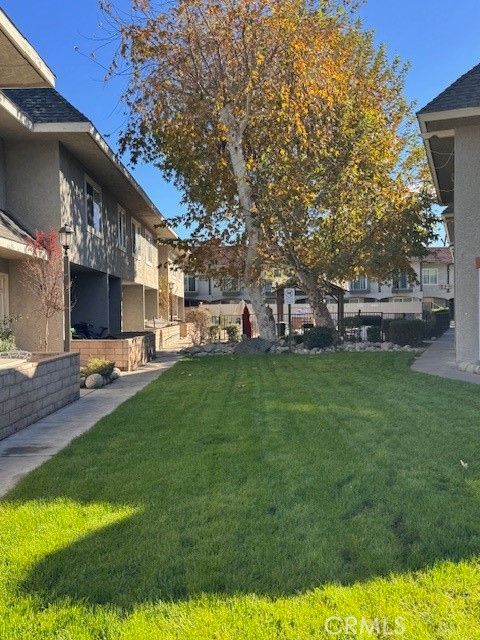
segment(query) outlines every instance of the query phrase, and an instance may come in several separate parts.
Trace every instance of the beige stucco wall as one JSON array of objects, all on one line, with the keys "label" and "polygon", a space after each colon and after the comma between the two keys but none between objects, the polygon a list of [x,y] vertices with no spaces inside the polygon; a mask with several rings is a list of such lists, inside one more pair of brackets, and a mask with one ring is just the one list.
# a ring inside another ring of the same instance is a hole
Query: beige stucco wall
[{"label": "beige stucco wall", "polygon": [[[120,278],[125,281],[143,284],[149,287],[158,288],[156,252],[152,249],[153,258],[150,265],[146,263],[147,251],[145,233],[145,226],[138,217],[143,233],[140,244],[140,251],[137,256],[132,256],[132,213],[125,208],[126,214],[127,245],[125,250],[118,246],[118,205],[124,206],[110,192],[96,175],[85,167],[65,148],[60,146],[60,185],[62,220],[73,225],[75,232],[74,245],[71,253],[72,263],[98,270]],[[102,188],[103,228],[102,234],[98,235],[88,228],[87,223],[85,201],[85,181],[86,175]],[[155,229],[148,229],[153,236]]]},{"label": "beige stucco wall", "polygon": [[[9,297],[10,315],[19,317],[13,324],[17,347],[30,351],[41,351],[44,334],[45,322],[41,314],[37,300],[26,288],[23,273],[23,260],[11,260],[9,264]],[[49,337],[48,351],[63,351],[63,313],[59,312],[49,320]]]},{"label": "beige stucco wall", "polygon": [[134,331],[143,330],[145,325],[145,302],[144,289],[143,285],[135,285],[124,285],[122,288],[122,331]]},{"label": "beige stucco wall", "polygon": [[0,209],[5,209],[6,205],[5,180],[5,155],[4,142],[2,138],[0,138]]},{"label": "beige stucco wall", "polygon": [[60,211],[59,171],[59,142],[13,141],[5,141],[5,153],[6,209],[12,213],[31,230],[52,228],[58,230],[61,220]]},{"label": "beige stucco wall", "polygon": [[475,259],[480,253],[480,126],[459,127],[455,132],[455,192],[454,196],[455,226],[455,290],[456,352],[457,361],[477,362],[479,358],[479,291],[478,274],[475,264]]}]

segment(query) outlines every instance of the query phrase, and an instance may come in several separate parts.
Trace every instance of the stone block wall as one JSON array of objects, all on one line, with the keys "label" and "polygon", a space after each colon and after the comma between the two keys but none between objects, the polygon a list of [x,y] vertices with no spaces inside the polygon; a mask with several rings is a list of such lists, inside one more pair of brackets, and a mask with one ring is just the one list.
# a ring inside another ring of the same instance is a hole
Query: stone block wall
[{"label": "stone block wall", "polygon": [[123,371],[132,371],[142,366],[155,357],[155,334],[152,332],[146,332],[141,334],[122,333],[118,339],[83,339],[73,340],[71,347],[73,351],[78,351],[80,356],[80,365],[85,366],[91,357],[103,358],[115,362],[115,365]]},{"label": "stone block wall", "polygon": [[80,360],[77,352],[68,354],[33,354],[31,361],[21,363],[11,367],[0,368],[0,439],[5,437],[33,423],[79,398],[80,392]]}]

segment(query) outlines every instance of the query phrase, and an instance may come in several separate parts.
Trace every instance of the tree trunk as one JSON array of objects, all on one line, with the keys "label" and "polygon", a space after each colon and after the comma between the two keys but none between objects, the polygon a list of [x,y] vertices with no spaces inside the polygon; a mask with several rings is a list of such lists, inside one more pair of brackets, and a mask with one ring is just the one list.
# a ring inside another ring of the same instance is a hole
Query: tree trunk
[{"label": "tree trunk", "polygon": [[220,119],[227,129],[227,149],[229,153],[232,169],[236,184],[240,204],[245,223],[246,237],[246,246],[244,284],[249,296],[257,320],[260,337],[270,340],[275,340],[275,323],[266,306],[262,288],[260,284],[261,266],[258,250],[260,238],[259,229],[253,216],[254,202],[251,187],[247,177],[246,163],[243,151],[242,140],[246,122],[238,122],[232,113],[230,106],[226,105],[220,112]]},{"label": "tree trunk", "polygon": [[49,331],[49,319],[47,316],[45,319],[45,328],[44,339],[43,350],[44,352],[48,352]]},{"label": "tree trunk", "polygon": [[307,295],[313,314],[315,326],[334,328],[336,328],[324,298],[325,292],[318,284],[317,279],[302,273],[297,273],[299,280]]}]

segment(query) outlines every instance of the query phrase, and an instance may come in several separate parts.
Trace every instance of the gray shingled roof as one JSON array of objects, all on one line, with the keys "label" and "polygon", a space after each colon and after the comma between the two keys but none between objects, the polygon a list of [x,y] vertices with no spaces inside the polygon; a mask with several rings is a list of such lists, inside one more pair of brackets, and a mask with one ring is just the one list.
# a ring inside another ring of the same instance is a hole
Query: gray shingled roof
[{"label": "gray shingled roof", "polygon": [[421,114],[475,107],[480,107],[480,64],[479,64],[463,75],[417,113]]},{"label": "gray shingled roof", "polygon": [[27,89],[3,89],[3,93],[22,111],[35,123],[44,123],[89,122],[87,118],[53,88],[29,88]]}]

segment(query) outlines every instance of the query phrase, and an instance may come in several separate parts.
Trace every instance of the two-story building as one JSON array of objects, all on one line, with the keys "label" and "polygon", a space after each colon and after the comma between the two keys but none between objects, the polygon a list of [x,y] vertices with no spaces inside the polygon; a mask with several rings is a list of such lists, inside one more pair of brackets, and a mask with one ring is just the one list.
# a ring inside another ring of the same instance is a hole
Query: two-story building
[{"label": "two-story building", "polygon": [[[25,287],[21,264],[28,254],[28,239],[37,230],[58,229],[64,224],[72,225],[74,232],[70,253],[72,281],[72,324],[87,323],[107,333],[145,330],[159,315],[159,263],[169,252],[162,246],[159,256],[158,239],[176,237],[170,229],[156,227],[163,219],[160,212],[128,171],[119,161],[90,120],[56,91],[54,75],[4,13],[0,12],[0,50],[3,56],[0,68],[0,316],[16,316],[15,331],[18,346],[30,350],[37,349],[42,329],[39,325],[38,303]],[[51,324],[50,350],[61,350],[64,335],[63,314],[59,312]],[[183,302],[183,285],[175,282],[175,295],[179,307]]]},{"label": "two-story building", "polygon": [[399,273],[397,277],[391,281],[384,283],[371,280],[365,276],[360,276],[348,284],[344,302],[353,304],[374,303],[420,303],[424,310],[435,308],[450,308],[453,313],[454,295],[454,270],[453,255],[450,247],[430,247],[426,256],[411,260],[412,269],[415,273],[415,279],[405,273]]}]

